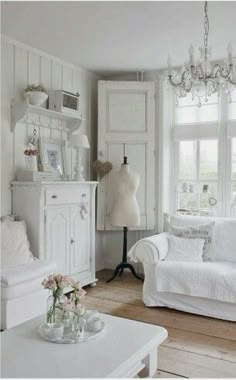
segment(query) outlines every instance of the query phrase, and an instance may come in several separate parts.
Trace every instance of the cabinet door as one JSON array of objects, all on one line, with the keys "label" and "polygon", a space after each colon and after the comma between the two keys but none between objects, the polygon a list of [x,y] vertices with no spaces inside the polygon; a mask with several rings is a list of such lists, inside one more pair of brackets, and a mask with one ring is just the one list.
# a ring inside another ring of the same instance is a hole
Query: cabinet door
[{"label": "cabinet door", "polygon": [[55,261],[57,265],[57,272],[69,274],[69,268],[68,261],[70,246],[70,236],[69,232],[70,224],[70,208],[62,208],[57,208],[47,209],[46,214],[46,226],[45,224],[46,232],[46,248],[46,258]]},{"label": "cabinet door", "polygon": [[90,235],[89,230],[90,232],[90,219],[89,214],[85,220],[81,214],[81,206],[71,208],[71,240],[70,238],[71,243],[70,264],[70,274],[78,274],[82,272],[86,272],[90,270],[90,254],[91,248]]},{"label": "cabinet door", "polygon": [[140,185],[137,192],[137,200],[139,205],[141,221],[140,226],[134,229],[147,230],[154,229],[155,215],[155,154],[154,150],[155,146],[155,105],[154,101],[155,87],[153,82],[127,82],[99,81],[98,90],[98,159],[104,161],[110,161],[113,166],[113,170],[107,175],[103,177],[98,186],[97,219],[97,228],[100,230],[110,230],[115,229],[110,222],[110,212],[115,200],[115,193],[112,187],[114,172],[119,170],[124,156],[128,156],[128,161],[131,169],[140,175]]}]

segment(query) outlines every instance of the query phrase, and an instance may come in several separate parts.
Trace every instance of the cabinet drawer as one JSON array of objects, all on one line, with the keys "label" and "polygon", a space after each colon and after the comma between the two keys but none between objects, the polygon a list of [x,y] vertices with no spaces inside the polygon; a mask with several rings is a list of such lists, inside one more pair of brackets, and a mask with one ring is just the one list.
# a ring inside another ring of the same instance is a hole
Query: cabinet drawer
[{"label": "cabinet drawer", "polygon": [[46,205],[68,204],[76,203],[77,204],[81,202],[88,201],[90,196],[89,186],[83,186],[83,185],[79,188],[64,188],[62,189],[58,188],[54,188],[46,189],[45,194],[45,201]]}]

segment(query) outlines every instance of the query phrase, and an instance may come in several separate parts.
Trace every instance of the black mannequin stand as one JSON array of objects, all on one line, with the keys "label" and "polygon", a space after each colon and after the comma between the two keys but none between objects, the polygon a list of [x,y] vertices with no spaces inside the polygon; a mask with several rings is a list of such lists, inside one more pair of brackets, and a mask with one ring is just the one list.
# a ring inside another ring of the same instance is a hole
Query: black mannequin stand
[{"label": "black mannequin stand", "polygon": [[113,276],[108,280],[106,282],[108,283],[115,279],[115,278],[119,273],[119,276],[121,276],[126,268],[130,270],[134,277],[142,281],[143,281],[143,278],[137,274],[134,268],[131,264],[127,262],[127,233],[128,229],[127,227],[123,227],[124,234],[123,237],[123,253],[122,262],[115,268]]}]

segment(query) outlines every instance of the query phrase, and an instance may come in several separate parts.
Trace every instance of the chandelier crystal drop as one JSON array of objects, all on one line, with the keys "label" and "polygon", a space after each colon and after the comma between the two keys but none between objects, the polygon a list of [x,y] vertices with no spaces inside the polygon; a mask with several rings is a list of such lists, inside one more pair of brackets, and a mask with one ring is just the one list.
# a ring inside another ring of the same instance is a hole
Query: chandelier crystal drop
[{"label": "chandelier crystal drop", "polygon": [[209,97],[213,94],[218,93],[218,96],[221,89],[225,92],[231,102],[231,93],[236,87],[236,67],[233,61],[233,52],[231,42],[228,46],[227,53],[228,51],[228,56],[222,64],[210,62],[211,56],[211,49],[208,45],[209,26],[208,9],[208,1],[205,2],[204,11],[205,14],[204,19],[204,46],[200,48],[200,58],[198,62],[195,62],[194,49],[192,44],[189,49],[189,55],[190,61],[178,72],[172,70],[171,59],[170,54],[168,58],[168,74],[169,82],[173,87],[176,95],[176,99],[185,97],[189,94],[192,94],[192,99],[197,101],[197,105],[201,108],[202,102],[208,102]]}]

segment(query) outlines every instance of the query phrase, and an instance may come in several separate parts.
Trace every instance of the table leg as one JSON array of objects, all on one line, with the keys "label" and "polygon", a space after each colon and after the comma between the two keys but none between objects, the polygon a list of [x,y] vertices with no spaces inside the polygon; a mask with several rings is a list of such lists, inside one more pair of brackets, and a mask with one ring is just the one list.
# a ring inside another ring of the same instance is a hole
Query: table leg
[{"label": "table leg", "polygon": [[155,373],[157,370],[157,356],[158,358],[157,348],[154,349],[154,350],[150,352],[150,353],[143,361],[145,365],[145,368],[140,372],[139,376],[142,377],[153,377]]}]

